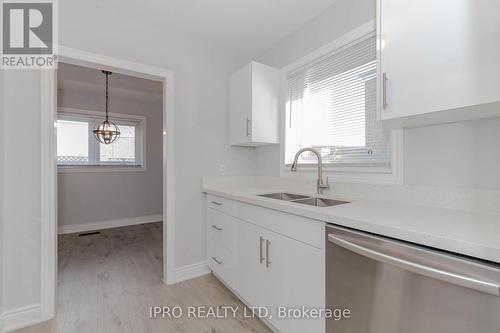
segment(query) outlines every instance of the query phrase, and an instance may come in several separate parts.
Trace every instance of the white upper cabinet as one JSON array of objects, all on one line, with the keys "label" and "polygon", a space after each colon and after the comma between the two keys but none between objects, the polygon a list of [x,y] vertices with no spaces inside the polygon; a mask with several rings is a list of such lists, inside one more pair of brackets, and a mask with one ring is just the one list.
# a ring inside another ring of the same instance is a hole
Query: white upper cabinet
[{"label": "white upper cabinet", "polygon": [[278,115],[279,93],[279,70],[269,66],[255,62],[251,62],[233,75],[230,81],[230,141],[231,145],[242,146],[258,146],[278,143]]},{"label": "white upper cabinet", "polygon": [[418,1],[408,0],[378,0],[377,30],[378,34],[379,81],[378,90],[380,118],[401,126],[415,126],[495,116],[500,116],[500,1],[490,0],[461,0],[447,1],[425,0]]}]

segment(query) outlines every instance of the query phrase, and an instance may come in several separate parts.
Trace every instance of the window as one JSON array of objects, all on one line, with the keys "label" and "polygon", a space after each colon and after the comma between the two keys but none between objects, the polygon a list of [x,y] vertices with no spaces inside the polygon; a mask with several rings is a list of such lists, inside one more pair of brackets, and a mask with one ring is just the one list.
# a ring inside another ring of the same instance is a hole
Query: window
[{"label": "window", "polygon": [[84,167],[93,166],[143,166],[143,145],[144,141],[143,137],[145,118],[134,116],[124,116],[117,117],[111,116],[113,122],[118,125],[121,133],[119,139],[109,145],[99,143],[94,137],[92,131],[97,123],[103,121],[102,114],[98,115],[91,112],[83,114],[65,113],[59,112],[57,123],[57,161],[58,165],[63,167],[80,166]]},{"label": "window", "polygon": [[[321,152],[325,164],[334,169],[379,172],[391,172],[391,159],[392,135],[377,118],[376,97],[376,39],[374,33],[370,33],[349,44],[334,50],[289,72],[286,76],[287,91],[285,137],[285,164],[290,166],[297,151],[305,147],[315,147]],[[316,156],[306,152],[299,159],[300,164],[316,164]]]}]

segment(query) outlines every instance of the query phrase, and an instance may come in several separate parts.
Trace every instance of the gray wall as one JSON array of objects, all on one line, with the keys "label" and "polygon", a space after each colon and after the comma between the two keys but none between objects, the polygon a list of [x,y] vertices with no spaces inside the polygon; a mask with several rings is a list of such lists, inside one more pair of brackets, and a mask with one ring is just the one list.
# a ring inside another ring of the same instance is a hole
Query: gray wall
[{"label": "gray wall", "polygon": [[[406,160],[405,183],[411,185],[434,186],[485,189],[500,189],[500,174],[497,169],[500,164],[500,118],[424,127],[405,130],[405,150]],[[291,35],[284,39],[258,58],[259,61],[276,67],[281,68],[335,39],[362,24],[375,19],[375,0],[339,0],[321,15]],[[256,170],[257,175],[279,176],[280,159],[279,146],[257,147]]]},{"label": "gray wall", "polygon": [[[112,172],[58,173],[58,225],[69,225],[82,223],[95,222],[162,214],[162,120],[163,114],[162,97],[132,91],[128,94],[123,91],[115,94],[111,88],[110,95],[112,112],[142,116],[146,117],[146,162],[147,170],[135,172]],[[98,94],[88,91],[71,89],[70,91],[58,90],[58,106],[97,111],[104,111],[102,94]]]}]

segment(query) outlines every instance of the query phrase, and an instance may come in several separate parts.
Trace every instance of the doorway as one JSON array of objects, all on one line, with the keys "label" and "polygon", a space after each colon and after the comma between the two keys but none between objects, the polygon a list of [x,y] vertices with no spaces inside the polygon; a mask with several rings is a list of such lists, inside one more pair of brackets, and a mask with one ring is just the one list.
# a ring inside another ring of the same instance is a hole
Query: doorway
[{"label": "doorway", "polygon": [[[174,174],[174,76],[172,71],[104,56],[64,47],[60,47],[59,61],[70,65],[81,66],[96,70],[106,69],[115,73],[161,82],[163,91],[162,112],[162,168],[163,198],[162,203],[163,257],[162,278],[165,284],[175,284],[175,252],[174,191],[175,187]],[[42,243],[41,306],[42,320],[47,320],[53,318],[55,314],[55,301],[57,274],[57,171],[56,151],[57,146],[55,126],[57,118],[57,71],[42,71],[41,80],[42,130],[42,190],[45,195],[42,200]]]}]

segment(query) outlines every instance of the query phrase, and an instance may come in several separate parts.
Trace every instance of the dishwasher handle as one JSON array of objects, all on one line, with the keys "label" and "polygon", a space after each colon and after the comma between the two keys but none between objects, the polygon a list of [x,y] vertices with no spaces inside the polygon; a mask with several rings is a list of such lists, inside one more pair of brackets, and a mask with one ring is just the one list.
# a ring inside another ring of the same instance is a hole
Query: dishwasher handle
[{"label": "dishwasher handle", "polygon": [[376,251],[354,243],[341,237],[341,236],[333,234],[328,234],[328,241],[334,244],[353,252],[377,261],[401,268],[408,271],[425,276],[453,284],[496,296],[500,296],[500,285],[488,281],[484,281],[435,268],[413,262]]}]

